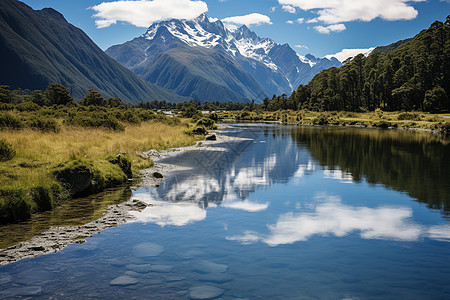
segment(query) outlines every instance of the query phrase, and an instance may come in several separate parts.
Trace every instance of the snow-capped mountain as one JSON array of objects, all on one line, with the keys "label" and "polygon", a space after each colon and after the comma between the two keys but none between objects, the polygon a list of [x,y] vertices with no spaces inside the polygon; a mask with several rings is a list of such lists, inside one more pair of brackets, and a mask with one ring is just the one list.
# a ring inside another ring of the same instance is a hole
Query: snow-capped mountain
[{"label": "snow-capped mountain", "polygon": [[298,55],[288,44],[281,45],[268,38],[261,38],[251,31],[245,25],[235,30],[228,30],[221,21],[203,14],[192,20],[180,20],[176,19],[155,23],[141,36],[123,44],[111,47],[105,52],[148,81],[176,91],[180,95],[192,97],[202,101],[239,101],[253,99],[260,100],[265,97],[275,94],[288,93],[297,88],[299,84],[306,84],[318,72],[329,67],[342,65],[335,59],[318,59],[311,55],[303,56]]}]

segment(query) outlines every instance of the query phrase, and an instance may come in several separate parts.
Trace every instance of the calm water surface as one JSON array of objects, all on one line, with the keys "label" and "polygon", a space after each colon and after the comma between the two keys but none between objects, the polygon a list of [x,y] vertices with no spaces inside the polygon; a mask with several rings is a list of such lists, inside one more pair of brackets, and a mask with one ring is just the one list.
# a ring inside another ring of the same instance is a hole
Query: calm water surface
[{"label": "calm water surface", "polygon": [[428,134],[401,131],[346,128],[300,128],[260,125],[249,126],[236,126],[223,132],[248,139],[216,145],[214,151],[184,153],[164,160],[188,168],[166,179],[162,186],[135,191],[132,197],[154,204],[136,215],[139,221],[104,231],[80,245],[72,245],[58,253],[20,261],[0,268],[0,298],[28,297],[62,299],[108,298],[167,299],[205,298],[239,299],[450,299],[450,143]]}]

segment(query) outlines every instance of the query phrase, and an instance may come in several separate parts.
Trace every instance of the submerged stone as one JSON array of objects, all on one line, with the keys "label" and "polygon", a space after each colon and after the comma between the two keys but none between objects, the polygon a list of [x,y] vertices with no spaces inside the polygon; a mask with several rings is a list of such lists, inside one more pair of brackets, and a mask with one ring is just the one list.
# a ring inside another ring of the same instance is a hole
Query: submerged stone
[{"label": "submerged stone", "polygon": [[151,271],[155,272],[166,273],[170,272],[171,271],[173,267],[169,265],[152,265],[151,267]]},{"label": "submerged stone", "polygon": [[133,249],[133,254],[138,257],[150,257],[159,256],[163,251],[164,253],[164,248],[160,245],[154,243],[148,242],[149,243],[145,243],[137,244]]},{"label": "submerged stone", "polygon": [[133,271],[140,273],[147,273],[152,271],[152,265],[150,264],[140,264],[142,265],[134,264],[129,264],[131,265],[126,265],[126,268]]},{"label": "submerged stone", "polygon": [[128,276],[124,275],[126,276],[121,276],[114,279],[110,282],[110,285],[113,286],[124,286],[137,284],[139,281],[139,280],[133,277]]},{"label": "submerged stone", "polygon": [[224,293],[224,290],[215,287],[204,285],[202,286],[198,286],[190,288],[189,297],[192,299],[199,299],[197,300],[206,299],[212,299],[216,298],[220,296]]},{"label": "submerged stone", "polygon": [[228,270],[228,266],[221,264],[214,263],[206,260],[200,260],[195,263],[194,270],[200,273],[223,273],[227,271]]}]

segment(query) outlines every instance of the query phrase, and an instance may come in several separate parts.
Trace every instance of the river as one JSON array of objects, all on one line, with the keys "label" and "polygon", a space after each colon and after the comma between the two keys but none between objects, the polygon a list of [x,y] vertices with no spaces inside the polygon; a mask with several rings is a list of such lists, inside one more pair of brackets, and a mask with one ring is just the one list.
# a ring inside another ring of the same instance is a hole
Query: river
[{"label": "river", "polygon": [[133,191],[131,197],[152,205],[140,212],[134,212],[135,220],[90,237],[84,244],[74,244],[57,253],[22,260],[0,268],[0,298],[32,297],[47,299],[190,299],[450,299],[450,142],[429,133],[342,127],[295,127],[276,125],[253,124],[249,125],[234,125],[221,132],[244,139],[215,145],[212,150],[187,152],[164,159],[160,162],[181,165],[185,170],[172,173],[161,185]]}]

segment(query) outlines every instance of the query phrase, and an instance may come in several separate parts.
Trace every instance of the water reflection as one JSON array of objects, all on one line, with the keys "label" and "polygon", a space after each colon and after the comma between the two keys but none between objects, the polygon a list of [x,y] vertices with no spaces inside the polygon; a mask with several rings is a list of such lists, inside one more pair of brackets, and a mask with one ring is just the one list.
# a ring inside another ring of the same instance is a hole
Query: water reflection
[{"label": "water reflection", "polygon": [[[308,213],[296,213],[290,212],[280,215],[276,223],[268,226],[270,233],[265,235],[247,231],[241,236],[236,236],[226,237],[230,240],[236,240],[245,243],[260,241],[272,246],[284,244],[291,244],[300,241],[306,241],[315,235],[326,236],[333,235],[339,237],[345,236],[355,231],[359,231],[362,238],[367,239],[377,239],[407,241],[417,241],[424,233],[423,226],[413,223],[410,219],[412,216],[412,210],[408,207],[396,207],[384,206],[375,208],[363,207],[358,207],[342,204],[340,197],[323,194],[318,194],[315,198],[317,205],[314,212]],[[433,237],[439,236],[444,228],[437,228],[435,225]]]},{"label": "water reflection", "polygon": [[[235,135],[242,134],[253,139],[217,145],[217,151],[191,152],[167,159],[164,163],[172,163],[189,167],[189,171],[180,172],[169,178],[160,187],[135,193],[134,197],[155,205],[135,215],[139,220],[165,226],[170,225],[181,226],[206,219],[207,208],[218,206],[257,214],[278,212],[277,219],[265,226],[269,231],[242,229],[240,233],[228,234],[227,239],[246,244],[260,242],[273,246],[308,240],[314,236],[333,236],[340,237],[357,233],[361,238],[402,241],[415,241],[425,238],[446,241],[450,240],[449,226],[425,226],[413,221],[413,208],[386,202],[374,207],[358,204],[356,199],[343,199],[338,195],[320,193],[304,201],[299,201],[290,209],[290,202],[286,201],[286,208],[271,210],[272,205],[278,205],[282,198],[260,199],[251,196],[263,191],[269,191],[271,186],[288,184],[291,179],[297,187],[308,176],[319,174],[321,186],[329,179],[346,185],[359,182],[378,183],[406,192],[433,207],[447,209],[449,198],[449,173],[448,142],[431,136],[404,132],[340,128],[292,128],[274,127],[234,130]],[[297,194],[301,195],[303,191],[300,186]],[[297,193],[289,189],[289,195]]]}]

